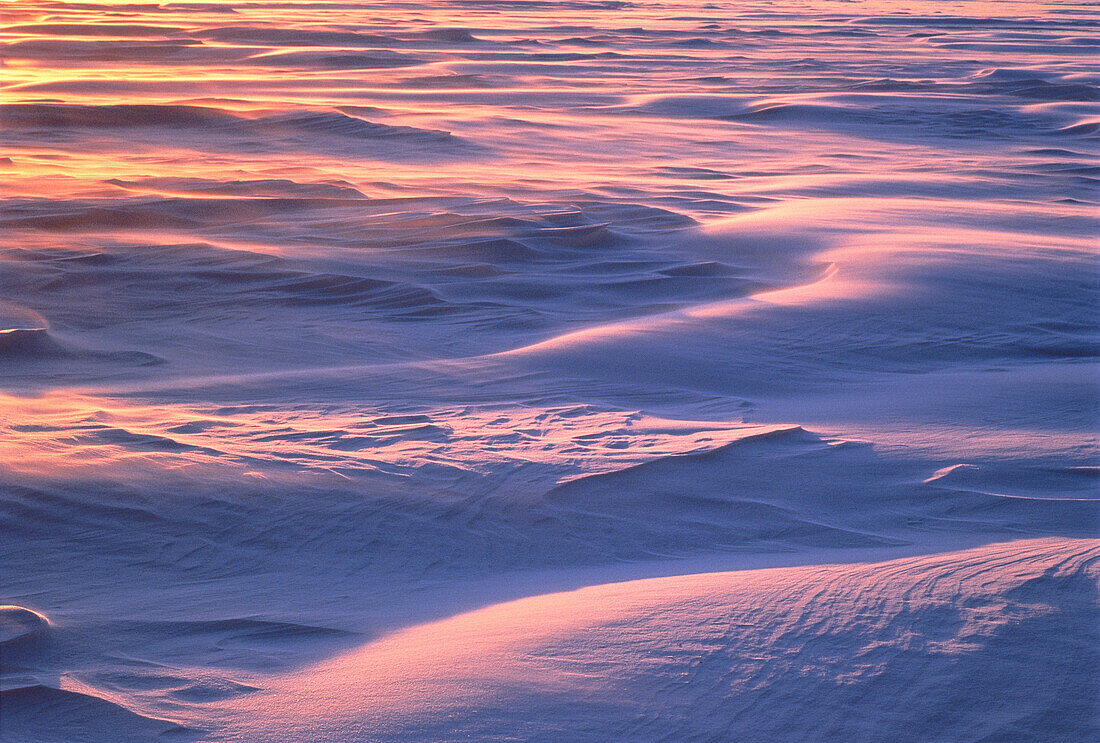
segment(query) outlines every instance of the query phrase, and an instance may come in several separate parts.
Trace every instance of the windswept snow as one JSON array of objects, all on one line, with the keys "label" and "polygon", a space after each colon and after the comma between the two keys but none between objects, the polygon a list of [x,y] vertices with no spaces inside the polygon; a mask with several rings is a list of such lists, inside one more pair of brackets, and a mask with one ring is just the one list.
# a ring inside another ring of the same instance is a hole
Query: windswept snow
[{"label": "windswept snow", "polygon": [[533,0],[122,3],[8,1],[3,6],[4,99],[0,119],[0,731],[3,742],[593,740],[1079,741],[1100,737],[1097,557],[1100,515],[1096,140],[1100,131],[1096,8],[1070,2],[737,2]]}]

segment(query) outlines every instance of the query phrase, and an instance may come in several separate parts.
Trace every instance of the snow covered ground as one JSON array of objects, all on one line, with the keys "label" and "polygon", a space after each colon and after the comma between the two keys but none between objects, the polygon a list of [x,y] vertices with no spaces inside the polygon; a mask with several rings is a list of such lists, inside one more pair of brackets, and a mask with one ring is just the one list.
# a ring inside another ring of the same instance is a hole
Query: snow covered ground
[{"label": "snow covered ground", "polygon": [[1087,740],[1100,737],[1100,509],[1096,143],[1100,133],[1096,9],[1079,3],[566,1],[51,3],[4,3],[0,184],[0,734],[4,742],[148,741],[741,740]]}]

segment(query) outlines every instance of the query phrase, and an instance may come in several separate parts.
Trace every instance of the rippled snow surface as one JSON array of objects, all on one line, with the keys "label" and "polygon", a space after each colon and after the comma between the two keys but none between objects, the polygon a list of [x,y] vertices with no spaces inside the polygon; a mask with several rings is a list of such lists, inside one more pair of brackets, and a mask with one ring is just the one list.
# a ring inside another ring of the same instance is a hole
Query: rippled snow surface
[{"label": "rippled snow surface", "polygon": [[5,741],[714,740],[1082,740],[1100,737],[1098,366],[1099,9],[1069,2],[736,2],[444,0],[433,2],[10,2],[3,3],[0,176],[0,728]]}]

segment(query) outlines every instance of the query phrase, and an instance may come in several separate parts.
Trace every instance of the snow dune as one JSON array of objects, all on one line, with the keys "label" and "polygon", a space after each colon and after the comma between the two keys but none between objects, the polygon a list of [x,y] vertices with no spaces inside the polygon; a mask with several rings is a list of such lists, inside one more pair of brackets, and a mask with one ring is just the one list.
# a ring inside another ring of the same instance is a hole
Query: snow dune
[{"label": "snow dune", "polygon": [[610,584],[509,602],[406,630],[286,678],[279,687],[233,704],[234,740],[593,740],[870,740],[1090,739],[1100,733],[1100,544],[1095,540],[1030,540],[889,562],[686,575]]}]

